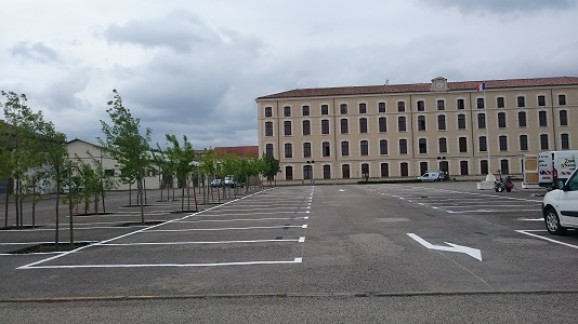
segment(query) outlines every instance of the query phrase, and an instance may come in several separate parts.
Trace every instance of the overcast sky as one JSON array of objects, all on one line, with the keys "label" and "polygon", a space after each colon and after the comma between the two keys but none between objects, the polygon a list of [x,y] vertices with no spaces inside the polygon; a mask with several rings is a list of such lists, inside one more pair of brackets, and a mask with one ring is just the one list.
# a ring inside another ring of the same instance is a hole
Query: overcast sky
[{"label": "overcast sky", "polygon": [[438,75],[456,81],[566,76],[578,76],[578,0],[356,0],[157,0],[0,0],[0,89],[27,94],[30,108],[42,111],[69,140],[77,138],[95,142],[102,134],[99,120],[111,121],[105,111],[113,89],[117,89],[125,105],[140,122],[153,130],[153,145],[164,144],[164,134],[187,135],[196,149],[220,146],[258,145],[256,97],[299,88],[429,82]]}]

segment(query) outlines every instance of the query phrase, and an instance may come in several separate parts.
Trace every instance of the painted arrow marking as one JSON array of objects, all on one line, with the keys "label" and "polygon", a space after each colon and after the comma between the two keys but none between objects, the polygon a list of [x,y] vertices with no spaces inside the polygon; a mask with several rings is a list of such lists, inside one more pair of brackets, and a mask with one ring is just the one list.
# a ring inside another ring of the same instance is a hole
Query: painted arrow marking
[{"label": "painted arrow marking", "polygon": [[478,249],[446,242],[445,243],[451,246],[434,245],[428,242],[417,235],[413,233],[407,233],[407,235],[425,247],[433,250],[451,252],[464,253],[481,261],[482,261],[481,251]]}]

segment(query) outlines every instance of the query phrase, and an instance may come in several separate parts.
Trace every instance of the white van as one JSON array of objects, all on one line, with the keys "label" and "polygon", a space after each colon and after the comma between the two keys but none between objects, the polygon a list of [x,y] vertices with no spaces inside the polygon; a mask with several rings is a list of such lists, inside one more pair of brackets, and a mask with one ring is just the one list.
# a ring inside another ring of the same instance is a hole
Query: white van
[{"label": "white van", "polygon": [[565,183],[561,181],[556,182],[553,190],[548,192],[544,197],[542,205],[542,209],[546,227],[549,232],[553,234],[562,234],[568,228],[578,228],[578,170],[575,170]]},{"label": "white van", "polygon": [[425,181],[440,181],[445,180],[445,175],[443,172],[439,171],[428,171],[421,176],[417,177],[418,180]]}]

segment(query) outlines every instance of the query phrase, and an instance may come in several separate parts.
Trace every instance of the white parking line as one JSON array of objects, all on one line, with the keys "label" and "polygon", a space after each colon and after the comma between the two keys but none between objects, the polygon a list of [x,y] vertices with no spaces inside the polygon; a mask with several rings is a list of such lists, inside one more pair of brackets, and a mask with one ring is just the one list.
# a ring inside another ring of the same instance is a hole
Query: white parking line
[{"label": "white parking line", "polygon": [[[31,269],[69,269],[92,268],[128,268],[151,267],[211,267],[234,266],[266,265],[296,264],[302,263],[302,258],[294,258],[293,260],[269,261],[259,261],[237,262],[211,263],[202,263],[180,264],[173,263],[161,264],[104,264],[82,265],[66,265],[44,266],[35,266]],[[25,269],[21,267],[17,269]]]},{"label": "white parking line", "polygon": [[547,230],[516,230],[516,232],[520,233],[537,238],[562,245],[576,249],[578,249],[578,245],[575,245],[563,242],[546,237],[539,235],[531,233],[529,232],[547,232]]},{"label": "white parking line", "polygon": [[295,243],[302,243],[305,241],[305,237],[299,237],[299,239],[289,239],[267,240],[248,240],[226,241],[199,241],[177,242],[152,242],[130,243],[105,243],[103,244],[99,243],[93,244],[100,246],[128,246],[151,245],[182,245],[197,244],[201,245],[210,244],[234,244],[257,243],[270,243],[274,242]]},{"label": "white parking line", "polygon": [[261,221],[282,220],[288,221],[289,220],[298,220],[300,219],[307,220],[309,219],[308,215],[303,217],[298,217],[278,218],[274,217],[264,218],[257,218],[235,219],[197,219],[189,221],[188,220],[184,220],[175,222],[176,223],[187,223],[191,224],[198,223],[209,223],[213,222],[217,223],[234,222],[238,222],[253,221],[257,222]]},{"label": "white parking line", "polygon": [[192,229],[178,229],[170,230],[172,229],[162,230],[163,229],[155,230],[148,230],[140,233],[161,232],[178,232],[201,231],[222,231],[245,230],[249,230],[270,229],[274,229],[297,228],[303,228],[303,229],[307,228],[307,225],[290,225],[286,226],[273,226],[255,227],[233,228],[214,228]]}]

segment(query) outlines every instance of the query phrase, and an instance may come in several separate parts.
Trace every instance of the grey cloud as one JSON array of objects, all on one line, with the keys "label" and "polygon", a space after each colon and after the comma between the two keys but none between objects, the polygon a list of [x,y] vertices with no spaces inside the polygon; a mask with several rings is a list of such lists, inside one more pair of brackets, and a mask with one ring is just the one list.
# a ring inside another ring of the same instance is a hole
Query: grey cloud
[{"label": "grey cloud", "polygon": [[10,49],[10,53],[15,56],[20,56],[24,58],[43,63],[52,62],[58,61],[58,56],[57,52],[50,47],[42,43],[19,42]]},{"label": "grey cloud", "polygon": [[453,0],[418,0],[426,4],[441,7],[454,7],[465,13],[485,12],[498,13],[523,12],[529,12],[547,9],[560,10],[562,9],[575,8],[578,2],[577,0],[489,0],[475,1]]},{"label": "grey cloud", "polygon": [[122,26],[116,25],[109,26],[104,33],[105,38],[112,43],[127,43],[139,45],[145,47],[167,47],[179,52],[186,52],[207,46],[219,41],[219,34],[209,28],[194,14],[187,11],[176,11],[161,19],[137,20],[131,21]]}]

